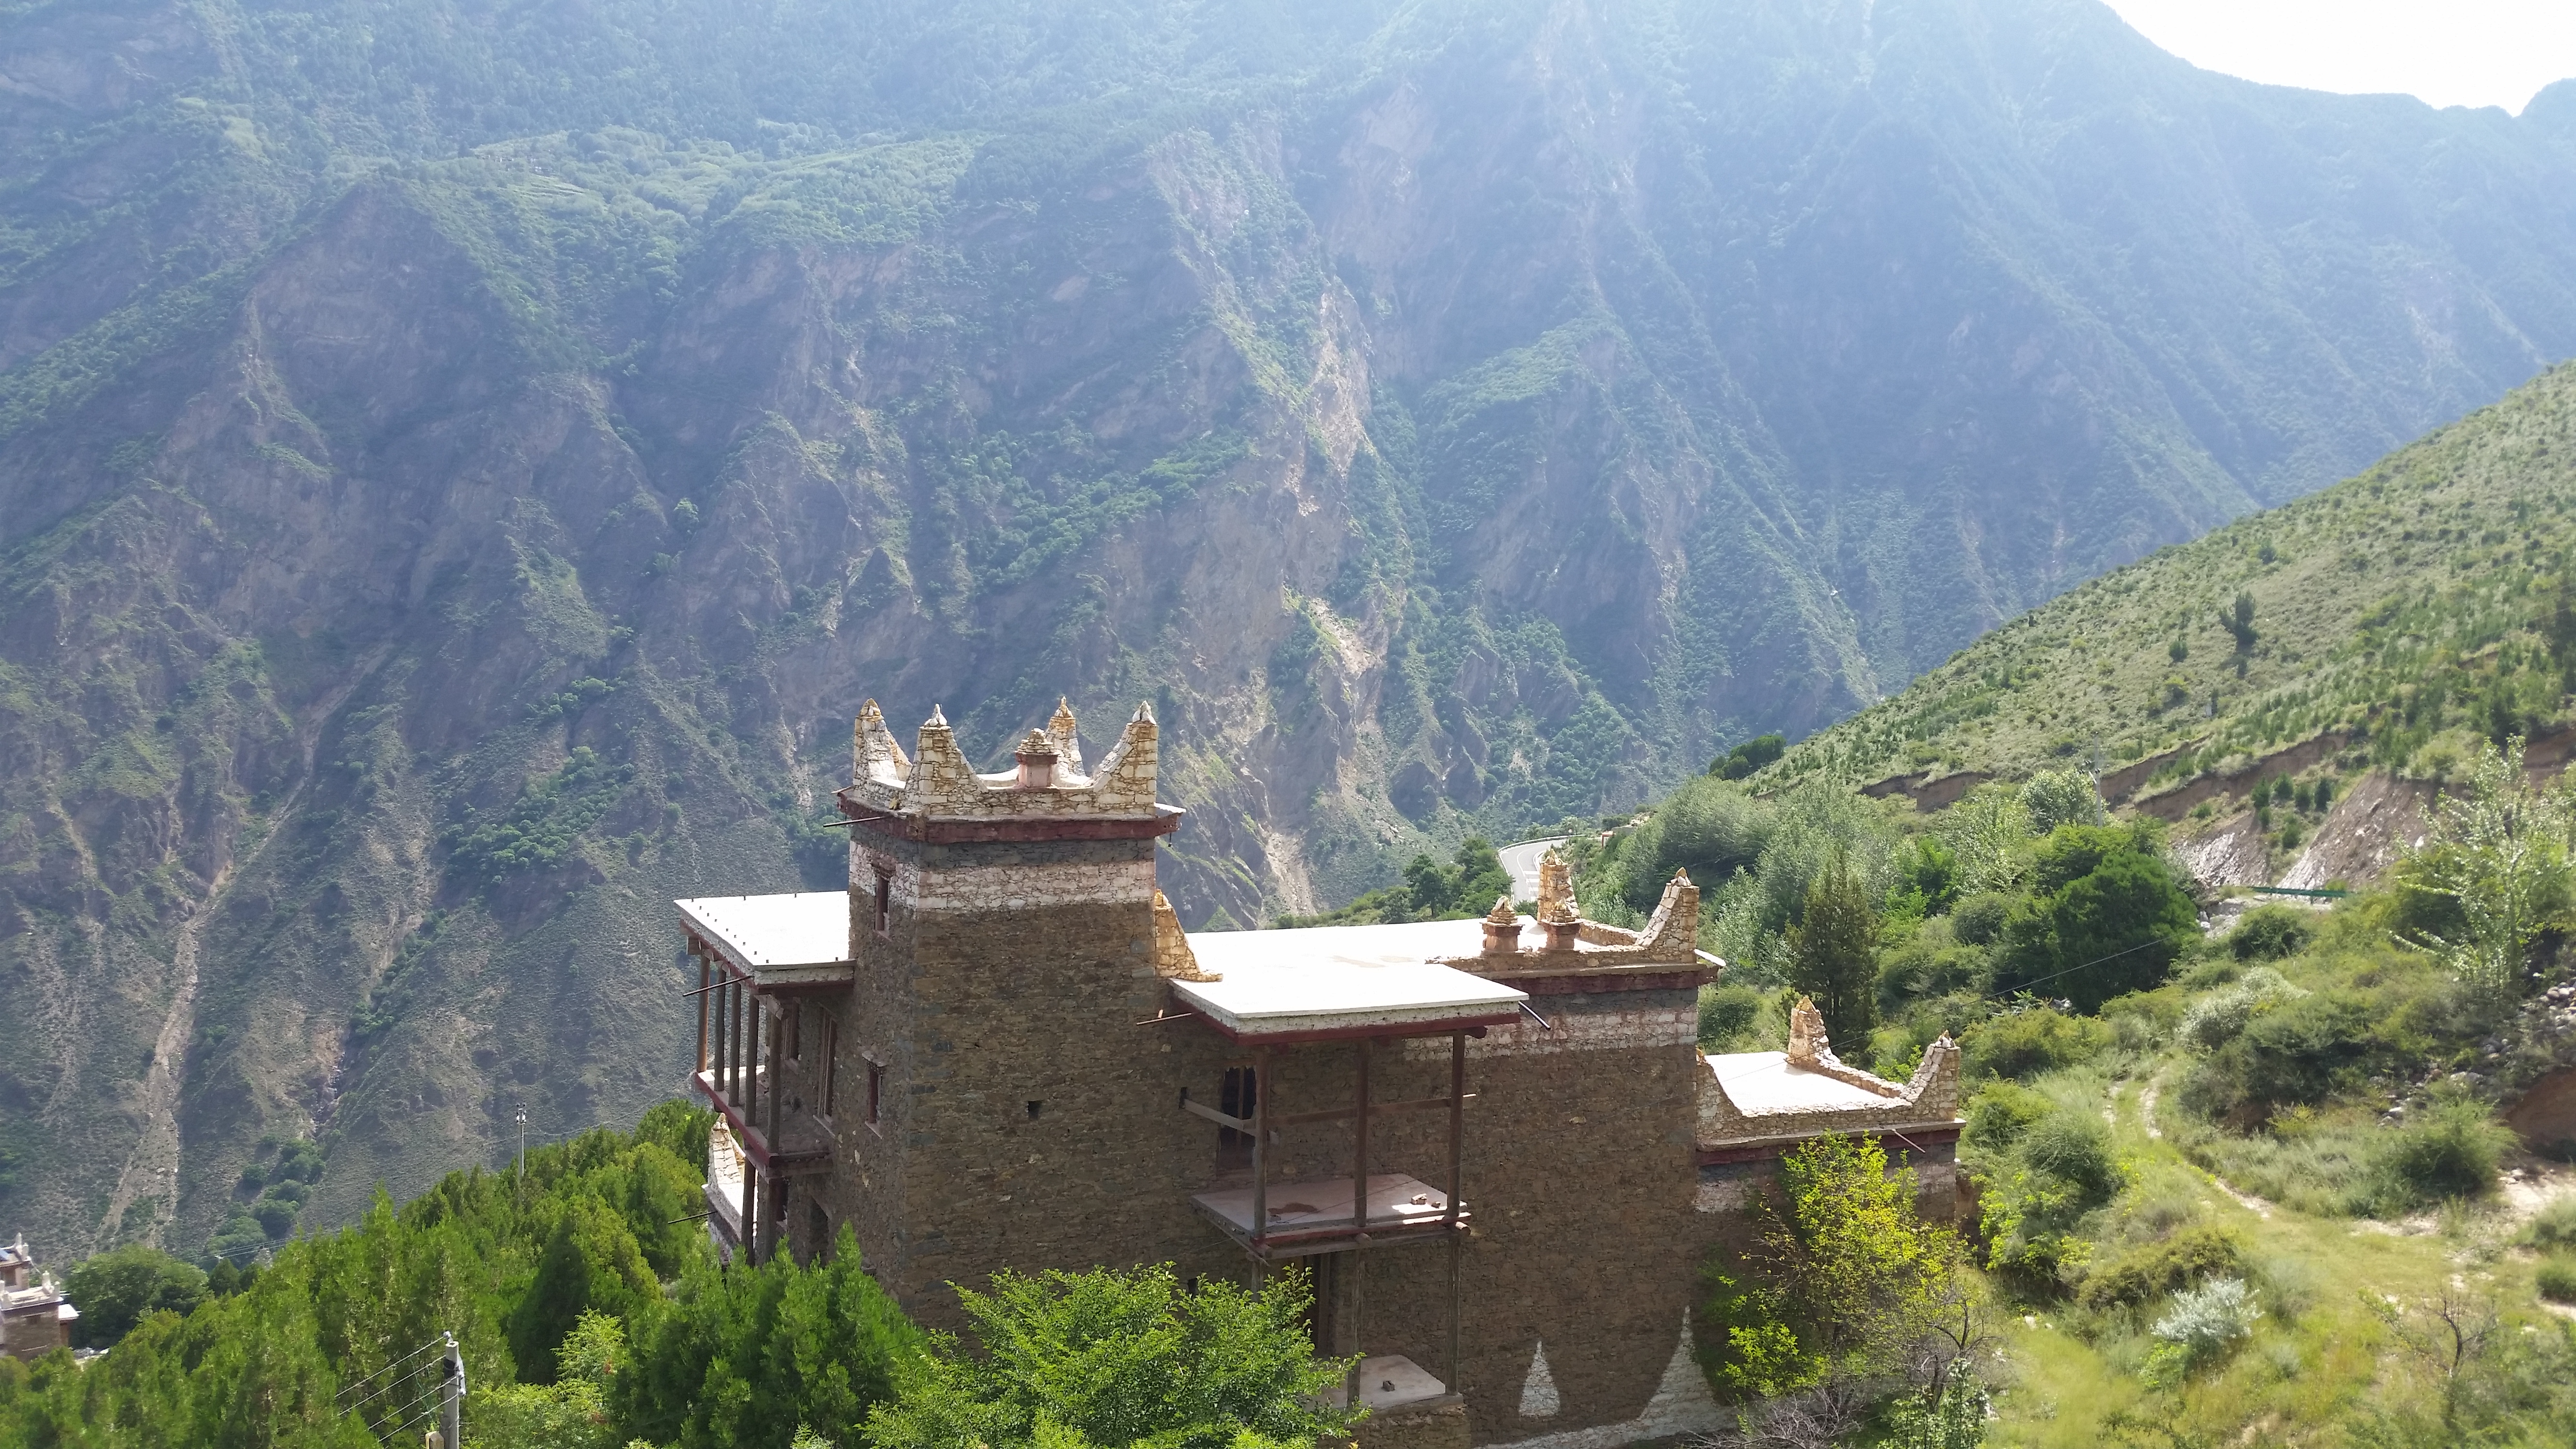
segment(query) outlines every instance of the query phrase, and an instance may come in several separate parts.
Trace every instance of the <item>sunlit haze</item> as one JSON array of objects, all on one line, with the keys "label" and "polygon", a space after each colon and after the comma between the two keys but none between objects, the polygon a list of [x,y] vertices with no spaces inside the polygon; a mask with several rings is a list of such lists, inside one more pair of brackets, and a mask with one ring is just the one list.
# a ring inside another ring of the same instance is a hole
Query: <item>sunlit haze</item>
[{"label": "sunlit haze", "polygon": [[2108,0],[2114,10],[2157,45],[2205,69],[2268,83],[2347,93],[2407,93],[2438,106],[2499,106],[2518,113],[2535,92],[2553,81],[2576,75],[2576,0]]}]

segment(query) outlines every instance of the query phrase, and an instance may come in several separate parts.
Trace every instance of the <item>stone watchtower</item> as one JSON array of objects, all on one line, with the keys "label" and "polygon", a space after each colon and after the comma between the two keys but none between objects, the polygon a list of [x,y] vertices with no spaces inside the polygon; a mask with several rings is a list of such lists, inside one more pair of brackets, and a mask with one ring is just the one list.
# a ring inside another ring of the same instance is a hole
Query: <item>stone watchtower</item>
[{"label": "stone watchtower", "polygon": [[1721,1418],[1694,1361],[1687,1323],[1707,1245],[1780,1152],[1820,1130],[1858,1130],[1928,1148],[1955,1136],[1956,1069],[1944,1042],[1905,1087],[1839,1066],[1817,1027],[1785,1054],[1706,1058],[1695,1050],[1696,993],[1719,963],[1695,949],[1699,892],[1678,875],[1637,931],[1582,919],[1562,860],[1547,862],[1533,919],[1502,899],[1484,919],[1189,935],[1155,888],[1155,844],[1183,815],[1156,800],[1157,724],[1139,707],[1096,770],[1087,769],[1067,707],[1018,742],[1012,770],[978,775],[935,710],[907,756],[870,703],[854,726],[853,781],[837,798],[852,835],[847,890],[676,902],[700,974],[698,1087],[721,1111],[709,1159],[710,1228],[726,1252],[820,1254],[847,1225],[872,1271],[919,1322],[955,1326],[955,1292],[996,1272],[1171,1262],[1187,1280],[1311,1269],[1317,1349],[1362,1360],[1349,1385],[1374,1412],[1362,1439],[1417,1448],[1499,1442],[1590,1449],[1714,1427]]},{"label": "stone watchtower", "polygon": [[1178,826],[1182,811],[1156,803],[1157,724],[1140,706],[1095,773],[1087,773],[1069,707],[1017,746],[1015,772],[976,775],[938,712],[921,729],[908,759],[871,702],[854,727],[853,784],[838,797],[852,828],[849,931],[854,990],[824,1025],[837,1056],[831,1116],[851,1168],[815,1185],[815,1225],[847,1219],[878,1274],[914,1312],[937,1309],[948,1281],[975,1282],[998,1266],[1088,1265],[1099,1244],[1133,1240],[1143,1202],[1173,1198],[1168,1144],[1139,1129],[1144,1100],[1166,1095],[1161,1074],[1146,1074],[1135,1023],[1158,1012],[1164,996],[1155,961],[1155,840]]}]

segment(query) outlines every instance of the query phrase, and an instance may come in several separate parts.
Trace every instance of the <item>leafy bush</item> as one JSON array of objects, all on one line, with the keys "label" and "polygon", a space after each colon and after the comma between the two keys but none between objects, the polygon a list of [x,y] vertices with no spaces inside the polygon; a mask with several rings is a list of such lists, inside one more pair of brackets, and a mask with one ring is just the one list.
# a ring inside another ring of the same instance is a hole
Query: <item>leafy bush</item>
[{"label": "leafy bush", "polygon": [[2094,1310],[2141,1304],[2210,1278],[2242,1271],[2242,1246],[2233,1234],[2211,1226],[2188,1227],[2161,1241],[2146,1244],[2090,1269],[2078,1293],[2079,1305]]},{"label": "leafy bush", "polygon": [[2252,1014],[2234,1036],[2185,1075],[2177,1094],[2184,1107],[2205,1117],[2257,1124],[2285,1105],[2322,1103],[2335,1092],[2357,1086],[2376,1051],[2374,1003],[2358,993],[2339,990],[2307,994]]},{"label": "leafy bush", "polygon": [[1720,1332],[1714,1343],[1715,1381],[1730,1397],[1769,1398],[1832,1383],[1872,1382],[1913,1367],[1936,1320],[1954,1305],[1959,1244],[1955,1234],[1918,1218],[1911,1182],[1888,1173],[1885,1150],[1873,1140],[1829,1135],[1801,1145],[1782,1158],[1777,1193],[1757,1200],[1755,1241],[1738,1253],[1721,1248],[1711,1274],[1717,1290],[1707,1313]]},{"label": "leafy bush", "polygon": [[2052,834],[2034,865],[2033,878],[2043,893],[2022,904],[2009,918],[1996,954],[1995,987],[1999,990],[2033,989],[2070,999],[2081,1011],[2091,1012],[2112,997],[2157,986],[2183,951],[2199,939],[2196,910],[2163,859],[2152,836],[2144,832],[2067,825]]},{"label": "leafy bush", "polygon": [[2576,1248],[2576,1194],[2563,1194],[2550,1198],[2524,1228],[2523,1240],[2535,1247],[2550,1251]]},{"label": "leafy bush", "polygon": [[1786,747],[1785,737],[1778,733],[1768,733],[1737,744],[1725,755],[1712,762],[1707,772],[1709,776],[1728,781],[1741,780],[1780,758]]},{"label": "leafy bush", "polygon": [[2247,912],[2225,939],[2230,953],[2241,961],[2283,959],[2300,953],[2314,938],[2316,930],[2311,913],[2296,907],[2275,904],[2259,906]]},{"label": "leafy bush", "polygon": [[1961,1041],[1963,1068],[1968,1075],[2025,1078],[2092,1060],[2110,1047],[2114,1035],[2109,1025],[2097,1019],[2070,1016],[2052,1007],[2031,1007],[1994,1016],[1968,1029]]},{"label": "leafy bush", "polygon": [[1699,994],[1697,1040],[1702,1047],[1733,1043],[1750,1033],[1764,1006],[1767,995],[1757,988],[1741,984],[1722,984],[1704,987]]},{"label": "leafy bush", "polygon": [[1998,1155],[2014,1146],[2029,1128],[2058,1110],[2056,1104],[2044,1095],[2006,1080],[1988,1082],[1978,1091],[1969,1104],[1963,1138],[1969,1147]]},{"label": "leafy bush", "polygon": [[2558,1256],[2545,1260],[2536,1271],[2535,1282],[2540,1298],[2556,1303],[2576,1303],[2576,1259]]},{"label": "leafy bush", "polygon": [[1951,920],[1935,917],[1921,923],[1903,943],[1882,957],[1878,972],[1878,996],[1883,1014],[1900,1013],[1911,1000],[1976,989],[1986,969],[1986,952],[1976,947],[1957,944]]},{"label": "leafy bush", "polygon": [[64,1290],[79,1314],[73,1334],[74,1346],[106,1349],[125,1337],[147,1313],[166,1311],[185,1315],[208,1295],[207,1274],[147,1244],[130,1244],[91,1257],[74,1266],[65,1277]]},{"label": "leafy bush", "polygon": [[1999,938],[2019,898],[2006,893],[1990,892],[1964,898],[1952,910],[1950,917],[1954,938],[1965,945],[1988,946]]},{"label": "leafy bush", "polygon": [[2063,1274],[2085,1262],[2091,1248],[2079,1232],[2083,1218],[2109,1203],[2126,1183],[2129,1172],[2114,1154],[2107,1127],[2096,1116],[2055,1105],[2049,1113],[2023,1128],[2010,1150],[1989,1156],[1980,1173],[1984,1185],[1979,1229],[1987,1244],[1987,1265],[2012,1277],[2026,1291],[2052,1291]]},{"label": "leafy bush", "polygon": [[2385,1216],[2449,1199],[2482,1196],[2493,1188],[2500,1160],[2514,1140],[2510,1131],[2494,1121],[2484,1104],[2462,1098],[2439,1103],[2378,1142],[2354,1207],[2373,1216]]},{"label": "leafy bush", "polygon": [[958,1290],[976,1348],[937,1334],[896,1397],[870,1414],[865,1435],[874,1449],[944,1449],[969,1444],[1075,1449],[1079,1446],[1155,1445],[1160,1449],[1284,1449],[1342,1436],[1356,1414],[1330,1408],[1324,1398],[1346,1366],[1313,1357],[1306,1317],[1312,1301],[1305,1273],[1277,1274],[1257,1293],[1220,1278],[1185,1292],[1168,1264],[1122,1272],[997,1274],[989,1293]]},{"label": "leafy bush", "polygon": [[1742,787],[1715,778],[1689,780],[1660,805],[1644,825],[1622,843],[1618,890],[1635,909],[1650,909],[1677,868],[1705,889],[1713,889],[1756,864],[1773,835],[1777,812],[1769,803],[1753,799]]},{"label": "leafy bush", "polygon": [[1926,835],[1910,838],[1897,848],[1893,862],[1895,877],[1890,889],[1888,909],[1894,915],[1915,917],[1935,916],[1951,908],[1958,896],[1961,872],[1955,852],[1937,836]]},{"label": "leafy bush", "polygon": [[2257,1012],[2296,1000],[2309,994],[2269,968],[2256,968],[2230,987],[2202,997],[2184,1012],[2177,1034],[2185,1044],[2204,1051],[2215,1051],[2234,1039]]},{"label": "leafy bush", "polygon": [[2146,1373],[2151,1382],[2169,1384],[2222,1355],[2250,1334],[2260,1315],[2250,1288],[2242,1278],[2227,1277],[2176,1293],[2171,1310],[2154,1324],[2149,1332],[2161,1343],[2150,1355]]},{"label": "leafy bush", "polygon": [[2020,797],[2035,830],[2044,834],[2063,826],[2099,826],[2104,818],[2103,806],[2090,775],[2080,769],[2037,772],[2021,789]]}]

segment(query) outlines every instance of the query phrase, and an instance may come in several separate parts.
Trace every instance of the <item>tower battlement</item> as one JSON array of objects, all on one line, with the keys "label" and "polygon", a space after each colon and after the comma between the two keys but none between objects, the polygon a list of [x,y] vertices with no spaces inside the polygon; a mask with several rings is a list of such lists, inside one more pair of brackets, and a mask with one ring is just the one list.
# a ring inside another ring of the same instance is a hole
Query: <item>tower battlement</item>
[{"label": "tower battlement", "polygon": [[1085,770],[1074,711],[1062,700],[1045,728],[1031,730],[1015,748],[1017,769],[987,774],[975,771],[958,745],[954,730],[938,707],[918,729],[914,753],[907,755],[888,727],[876,702],[869,700],[853,723],[852,783],[838,793],[846,813],[858,820],[919,826],[934,822],[1089,821],[1151,823],[1151,834],[1167,833],[1182,812],[1157,803],[1158,729],[1149,705],[1140,704],[1095,772]]}]

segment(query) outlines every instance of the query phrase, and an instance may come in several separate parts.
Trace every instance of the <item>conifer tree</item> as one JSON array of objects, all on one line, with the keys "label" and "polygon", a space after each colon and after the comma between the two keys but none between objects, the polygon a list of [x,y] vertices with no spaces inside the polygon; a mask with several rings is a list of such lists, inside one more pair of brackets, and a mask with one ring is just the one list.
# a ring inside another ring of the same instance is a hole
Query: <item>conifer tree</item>
[{"label": "conifer tree", "polygon": [[1838,849],[1808,887],[1802,921],[1789,929],[1791,984],[1813,1000],[1838,1051],[1858,1055],[1865,1052],[1877,1020],[1875,1003],[1877,916],[1845,853]]}]

